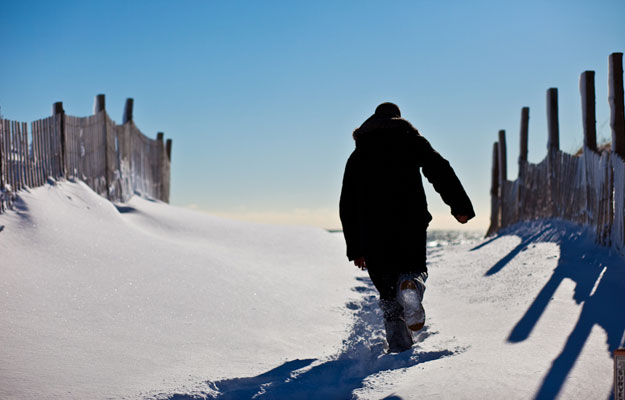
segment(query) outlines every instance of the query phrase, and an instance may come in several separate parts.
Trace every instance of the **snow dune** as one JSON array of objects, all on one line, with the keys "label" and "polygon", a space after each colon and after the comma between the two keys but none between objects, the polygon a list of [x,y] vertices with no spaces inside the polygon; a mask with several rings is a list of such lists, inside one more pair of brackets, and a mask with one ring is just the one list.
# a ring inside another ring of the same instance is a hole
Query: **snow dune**
[{"label": "snow dune", "polygon": [[136,197],[128,203],[114,206],[81,183],[61,182],[21,193],[16,209],[0,216],[0,399],[76,398],[105,399],[278,398],[447,399],[609,398],[612,384],[612,350],[624,344],[625,262],[621,257],[593,244],[592,236],[580,228],[554,220],[514,226],[495,238],[453,245],[429,244],[430,277],[424,303],[428,318],[413,350],[395,355],[386,354],[376,293],[368,277],[345,261],[342,236],[314,228],[274,226],[226,220]]}]

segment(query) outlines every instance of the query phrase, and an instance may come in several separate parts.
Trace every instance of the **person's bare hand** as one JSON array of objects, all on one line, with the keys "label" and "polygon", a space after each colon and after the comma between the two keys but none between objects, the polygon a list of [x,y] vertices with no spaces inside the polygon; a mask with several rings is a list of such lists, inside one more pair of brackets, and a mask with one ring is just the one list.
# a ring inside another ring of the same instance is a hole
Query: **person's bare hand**
[{"label": "person's bare hand", "polygon": [[464,215],[455,215],[454,217],[456,218],[459,223],[463,224],[467,223],[468,219],[468,216]]},{"label": "person's bare hand", "polygon": [[354,260],[354,265],[364,271],[367,268],[366,265],[365,257],[359,257]]}]

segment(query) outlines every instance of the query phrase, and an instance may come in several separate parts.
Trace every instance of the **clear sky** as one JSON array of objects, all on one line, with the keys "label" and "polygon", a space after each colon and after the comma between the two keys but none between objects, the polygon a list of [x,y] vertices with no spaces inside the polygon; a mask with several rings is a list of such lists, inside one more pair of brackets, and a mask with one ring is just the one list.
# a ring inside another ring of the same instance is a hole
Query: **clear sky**
[{"label": "clear sky", "polygon": [[[550,86],[559,88],[561,148],[572,153],[583,144],[578,79],[583,70],[596,70],[598,135],[610,139],[607,93],[607,55],[625,50],[625,1],[368,1],[1,1],[0,12],[0,108],[5,118],[29,122],[48,115],[54,101],[63,101],[67,114],[81,116],[92,114],[93,97],[100,92],[107,95],[107,109],[113,120],[121,121],[125,97],[135,98],[134,120],[146,135],[154,137],[159,130],[173,141],[171,203],[215,214],[269,222],[306,224],[339,229],[338,201],[344,164],[354,146],[351,133],[382,102],[391,100],[453,166],[474,203],[478,217],[465,227],[486,230],[490,211],[489,193],[492,145],[500,128],[507,130],[509,178],[517,175],[520,107],[530,106],[530,162],[539,162],[546,154],[545,92]],[[434,229],[456,227],[446,207],[426,182]]]}]

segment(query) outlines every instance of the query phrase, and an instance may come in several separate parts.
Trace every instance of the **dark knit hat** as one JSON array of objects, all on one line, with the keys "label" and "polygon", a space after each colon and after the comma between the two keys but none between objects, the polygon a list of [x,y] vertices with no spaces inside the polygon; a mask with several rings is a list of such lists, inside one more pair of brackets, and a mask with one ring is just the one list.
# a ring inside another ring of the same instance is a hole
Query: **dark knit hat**
[{"label": "dark knit hat", "polygon": [[376,108],[375,113],[376,116],[396,118],[402,117],[398,106],[393,103],[386,102],[381,104]]}]

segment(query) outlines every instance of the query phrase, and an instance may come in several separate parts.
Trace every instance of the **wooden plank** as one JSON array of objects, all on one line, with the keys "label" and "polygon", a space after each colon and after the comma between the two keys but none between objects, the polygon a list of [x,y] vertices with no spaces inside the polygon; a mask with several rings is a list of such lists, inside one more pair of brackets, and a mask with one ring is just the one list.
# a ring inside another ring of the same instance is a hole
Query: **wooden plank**
[{"label": "wooden plank", "polygon": [[54,138],[55,159],[55,173],[57,180],[63,176],[63,168],[61,144],[61,116],[62,115],[58,114],[51,118],[54,124],[54,133],[53,140]]},{"label": "wooden plank", "polygon": [[12,191],[16,191],[16,167],[14,163],[13,156],[13,138],[12,121],[6,121],[7,135],[7,158],[8,174],[9,172],[8,179],[8,183],[10,186]]},{"label": "wooden plank", "polygon": [[10,125],[8,120],[3,120],[4,142],[5,166],[5,187],[12,185],[11,179],[11,175],[12,171],[11,172],[10,157],[10,143],[11,139],[10,134]]},{"label": "wooden plank", "polygon": [[33,155],[32,153],[33,163],[33,178],[35,186],[40,186],[41,182],[39,178],[39,165],[38,146],[36,138],[37,134],[35,120],[31,124],[32,145],[32,149]]},{"label": "wooden plank", "polygon": [[25,182],[28,187],[34,187],[32,180],[32,170],[28,134],[27,123],[23,122],[21,124],[22,137],[23,149],[24,160],[25,178]]},{"label": "wooden plank", "polygon": [[[4,135],[4,119],[0,118],[0,197],[2,189],[5,187],[5,175],[6,171],[5,162],[5,153],[4,144],[5,140]],[[0,207],[2,207],[2,202],[0,199]],[[0,212],[2,211],[0,208]]]},{"label": "wooden plank", "polygon": [[41,183],[43,186],[46,182],[46,176],[45,155],[44,132],[44,126],[42,121],[38,119],[37,123],[38,129],[38,139],[37,137],[38,142],[40,161],[40,175]]},{"label": "wooden plank", "polygon": [[595,87],[595,71],[584,71],[580,77],[580,90],[582,110],[582,118],[584,138],[584,147],[592,151],[597,151],[596,126],[596,110]]},{"label": "wooden plank", "polygon": [[50,144],[50,158],[52,171],[52,175],[55,180],[58,178],[58,158],[57,135],[57,130],[56,121],[54,117],[46,118],[49,122],[50,130],[49,134]]},{"label": "wooden plank", "polygon": [[68,179],[75,176],[74,169],[74,164],[73,159],[74,155],[73,136],[73,132],[74,128],[71,122],[71,118],[66,115],[65,118],[65,123],[64,127],[65,131],[66,151],[66,159],[67,177]]},{"label": "wooden plank", "polygon": [[12,121],[13,139],[13,144],[14,146],[12,155],[14,160],[14,164],[16,167],[16,190],[22,190],[23,186],[23,173],[21,164],[20,159],[21,146],[20,141],[20,135],[17,121]]},{"label": "wooden plank", "polygon": [[623,62],[622,64],[623,53],[612,53],[609,57],[609,70],[608,95],[611,113],[610,123],[612,134],[612,151],[625,160],[625,126],[623,76]]},{"label": "wooden plank", "polygon": [[35,138],[37,145],[38,167],[39,184],[40,186],[45,184],[45,176],[43,148],[42,139],[42,125],[40,120],[34,122],[36,129],[36,138]]},{"label": "wooden plank", "polygon": [[52,158],[51,141],[51,128],[49,119],[42,120],[43,124],[43,138],[44,142],[45,164],[46,168],[45,169],[45,176],[46,182],[53,174]]},{"label": "wooden plank", "polygon": [[0,214],[5,211],[5,199],[4,195],[5,189],[5,175],[6,171],[4,155],[5,155],[4,142],[5,142],[4,133],[4,120],[0,117]]}]

